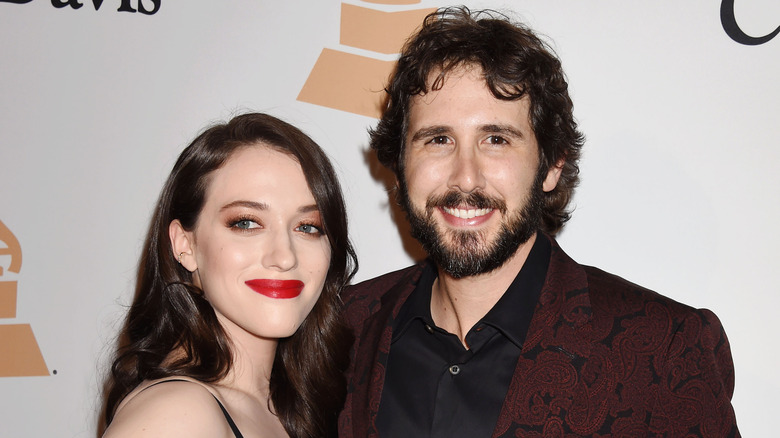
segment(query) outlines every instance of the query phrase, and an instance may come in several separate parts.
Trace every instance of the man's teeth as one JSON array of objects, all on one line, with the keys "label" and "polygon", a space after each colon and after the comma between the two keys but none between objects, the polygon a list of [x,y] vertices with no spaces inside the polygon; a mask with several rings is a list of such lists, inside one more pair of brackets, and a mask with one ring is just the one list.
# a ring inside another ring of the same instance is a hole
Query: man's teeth
[{"label": "man's teeth", "polygon": [[473,218],[478,216],[482,216],[487,214],[493,210],[492,208],[478,209],[459,209],[455,208],[443,207],[443,209],[446,213],[459,218]]}]

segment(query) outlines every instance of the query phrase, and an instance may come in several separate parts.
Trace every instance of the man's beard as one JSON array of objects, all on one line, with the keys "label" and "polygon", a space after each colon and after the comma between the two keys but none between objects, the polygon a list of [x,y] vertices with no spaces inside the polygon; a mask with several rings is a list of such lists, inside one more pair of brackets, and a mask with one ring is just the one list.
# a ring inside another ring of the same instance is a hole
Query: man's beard
[{"label": "man's beard", "polygon": [[[452,189],[443,195],[429,198],[424,211],[417,210],[411,203],[405,181],[401,181],[399,189],[399,199],[410,224],[412,236],[417,239],[438,267],[454,278],[462,278],[487,273],[499,268],[514,255],[520,245],[526,242],[532,237],[539,227],[543,205],[542,181],[539,172],[524,205],[521,209],[508,212],[505,202],[499,199],[489,197],[480,191],[467,194]],[[433,217],[433,211],[439,207],[456,207],[466,205],[474,209],[491,208],[500,212],[504,218],[496,238],[488,242],[488,231],[447,230],[440,234]]]}]

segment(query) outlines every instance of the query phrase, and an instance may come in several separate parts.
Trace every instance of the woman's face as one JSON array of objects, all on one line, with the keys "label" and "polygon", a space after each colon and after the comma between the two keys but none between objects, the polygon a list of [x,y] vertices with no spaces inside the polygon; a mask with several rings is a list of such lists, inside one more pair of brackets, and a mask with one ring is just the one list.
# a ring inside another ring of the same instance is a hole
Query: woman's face
[{"label": "woman's face", "polygon": [[183,265],[193,272],[194,283],[201,288],[225,328],[234,340],[247,333],[255,337],[276,339],[292,335],[310,312],[321,293],[329,265],[331,253],[329,241],[323,233],[321,216],[296,158],[261,144],[237,149],[224,165],[211,175],[204,205],[194,229],[185,233],[190,251],[185,251],[182,260]]}]

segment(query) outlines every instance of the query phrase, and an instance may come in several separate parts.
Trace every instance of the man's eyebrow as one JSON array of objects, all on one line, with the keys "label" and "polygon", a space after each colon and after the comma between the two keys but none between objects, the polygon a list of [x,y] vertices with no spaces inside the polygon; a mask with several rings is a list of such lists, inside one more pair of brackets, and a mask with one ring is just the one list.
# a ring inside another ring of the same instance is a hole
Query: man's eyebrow
[{"label": "man's eyebrow", "polygon": [[414,133],[410,141],[412,142],[420,140],[422,138],[429,137],[433,137],[449,133],[452,130],[449,127],[441,125],[434,125],[436,126],[425,127],[418,130]]},{"label": "man's eyebrow", "polygon": [[524,138],[525,136],[521,131],[510,125],[504,125],[488,124],[480,127],[480,131],[484,133],[492,133],[503,134],[519,138]]},{"label": "man's eyebrow", "polygon": [[241,207],[253,209],[258,210],[266,210],[270,207],[266,203],[244,200],[238,200],[229,203],[223,206],[220,210],[223,211],[230,208],[237,207]]}]

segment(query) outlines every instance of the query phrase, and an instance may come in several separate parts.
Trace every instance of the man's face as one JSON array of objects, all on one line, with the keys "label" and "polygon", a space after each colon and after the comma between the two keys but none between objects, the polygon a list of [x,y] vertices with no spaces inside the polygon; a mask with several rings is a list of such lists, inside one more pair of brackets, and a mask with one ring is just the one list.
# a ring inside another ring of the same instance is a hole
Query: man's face
[{"label": "man's face", "polygon": [[453,277],[460,278],[489,272],[503,265],[538,229],[543,191],[551,191],[557,183],[559,172],[556,167],[538,176],[539,158],[538,145],[529,120],[529,102],[527,97],[512,102],[496,99],[487,87],[479,69],[462,67],[449,72],[442,88],[411,99],[404,157],[404,172],[401,184],[401,201],[409,216],[413,236],[418,239],[440,268]]}]

